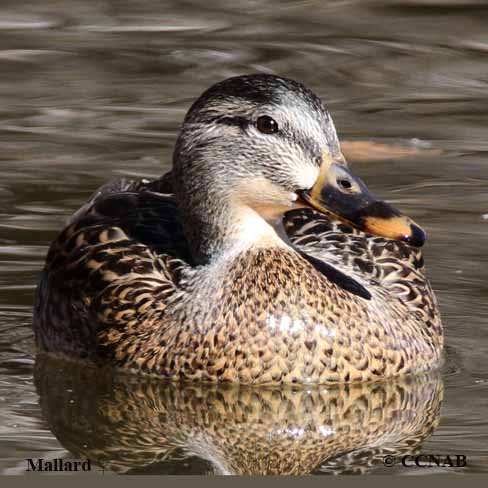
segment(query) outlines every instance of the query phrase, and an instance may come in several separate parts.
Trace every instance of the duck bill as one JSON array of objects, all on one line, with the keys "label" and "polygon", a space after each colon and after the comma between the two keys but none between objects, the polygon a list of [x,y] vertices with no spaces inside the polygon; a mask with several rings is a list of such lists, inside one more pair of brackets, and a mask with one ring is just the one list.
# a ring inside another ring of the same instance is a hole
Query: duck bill
[{"label": "duck bill", "polygon": [[334,163],[330,164],[323,164],[317,181],[311,189],[300,193],[301,198],[310,206],[322,213],[331,215],[339,220],[343,221],[364,232],[392,239],[406,242],[411,245],[419,247],[423,245],[426,239],[426,232],[412,220],[387,203],[376,198],[368,189],[361,179],[355,176],[343,164]]}]

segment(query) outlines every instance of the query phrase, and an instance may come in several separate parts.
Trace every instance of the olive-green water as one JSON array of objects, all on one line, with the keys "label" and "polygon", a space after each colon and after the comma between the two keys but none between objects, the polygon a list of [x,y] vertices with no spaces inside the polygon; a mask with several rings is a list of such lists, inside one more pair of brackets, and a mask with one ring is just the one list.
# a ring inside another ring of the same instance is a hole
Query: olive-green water
[{"label": "olive-green water", "polygon": [[[481,0],[312,1],[167,1],[1,0],[0,13],[0,473],[25,473],[28,458],[92,459],[92,475],[115,472],[150,473],[307,473],[362,472],[407,474],[488,472],[488,3]],[[102,183],[121,176],[148,177],[159,175],[168,168],[177,129],[190,103],[209,85],[228,76],[261,70],[301,80],[325,99],[342,140],[369,141],[388,145],[348,153],[354,169],[374,191],[423,225],[429,234],[424,257],[440,302],[446,335],[446,363],[440,374],[376,385],[302,390],[170,386],[159,382],[36,359],[31,322],[33,294],[48,246],[67,217]],[[465,468],[384,466],[385,454],[398,458],[412,452],[467,457]],[[399,144],[409,156],[387,147]]]}]

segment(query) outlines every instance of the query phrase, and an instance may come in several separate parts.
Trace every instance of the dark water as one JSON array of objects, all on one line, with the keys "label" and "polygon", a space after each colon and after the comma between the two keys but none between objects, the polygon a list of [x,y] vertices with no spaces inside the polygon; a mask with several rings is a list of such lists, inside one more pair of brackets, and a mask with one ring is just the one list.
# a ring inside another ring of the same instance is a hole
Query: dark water
[{"label": "dark water", "polygon": [[[0,7],[0,472],[14,474],[26,471],[26,458],[90,458],[108,472],[167,473],[362,472],[418,474],[420,470],[382,466],[383,455],[413,452],[467,455],[468,466],[455,472],[488,472],[488,251],[488,4],[484,1],[419,0],[415,1],[242,1],[231,9],[225,1],[154,1],[2,1]],[[48,244],[67,218],[99,184],[118,176],[153,177],[167,170],[178,125],[191,101],[209,85],[228,76],[261,70],[299,79],[326,99],[342,139],[402,145],[414,154],[406,158],[396,153],[380,160],[351,153],[349,159],[372,189],[426,227],[431,238],[425,249],[427,265],[441,304],[447,343],[446,364],[440,375],[340,390],[251,390],[243,388],[178,388],[138,378],[118,377],[42,360],[36,365],[30,324],[33,294]],[[421,473],[446,472],[446,468],[422,468]]]}]

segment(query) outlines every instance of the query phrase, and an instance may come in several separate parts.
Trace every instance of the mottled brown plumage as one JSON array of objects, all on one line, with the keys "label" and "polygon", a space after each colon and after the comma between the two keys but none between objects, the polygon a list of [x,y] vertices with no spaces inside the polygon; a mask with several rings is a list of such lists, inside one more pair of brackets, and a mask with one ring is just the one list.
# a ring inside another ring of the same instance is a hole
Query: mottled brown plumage
[{"label": "mottled brown plumage", "polygon": [[177,384],[146,378],[137,378],[39,357],[36,366],[36,385],[43,414],[60,443],[78,459],[90,458],[95,465],[119,472],[163,474],[184,473],[200,474],[204,473],[254,475],[329,473],[364,473],[382,466],[385,455],[397,458],[417,452],[438,424],[443,394],[441,376],[436,373],[393,379],[372,384],[358,384],[333,387],[256,387],[232,385],[213,385]]},{"label": "mottled brown plumage", "polygon": [[[104,186],[78,211],[51,247],[37,296],[34,327],[39,348],[126,369],[174,379],[252,383],[315,383],[369,381],[400,374],[429,370],[440,363],[442,348],[442,329],[435,297],[427,280],[420,250],[409,243],[368,234],[358,228],[367,226],[368,210],[374,211],[375,229],[379,218],[388,223],[390,208],[367,194],[363,183],[353,178],[345,167],[325,114],[325,149],[301,134],[292,141],[259,136],[253,127],[218,119],[217,108],[241,110],[225,88],[226,99],[211,93],[189,111],[176,149],[173,173],[153,182],[120,182]],[[321,213],[293,202],[313,173],[317,179],[319,165],[322,171],[348,179],[353,187],[338,191],[336,182],[319,177],[325,189],[319,196],[333,199],[334,215]],[[285,94],[300,99],[309,121],[320,115],[321,105],[307,92],[302,93],[292,84]],[[284,163],[287,153],[272,165],[268,160],[281,143],[283,151],[299,151],[290,161],[319,161],[297,168],[298,176]],[[282,109],[283,97],[271,104],[248,94],[245,103],[255,103],[258,112]],[[235,156],[226,138],[235,143],[252,136],[256,146],[244,149],[246,165],[239,161],[242,151]],[[292,199],[272,223],[257,201],[263,199],[265,208],[283,207],[287,197]],[[336,213],[347,206],[347,222],[357,217],[357,225],[346,223]],[[310,139],[320,133],[311,122]],[[396,222],[404,217],[392,210]],[[223,131],[219,139],[211,131]]]}]

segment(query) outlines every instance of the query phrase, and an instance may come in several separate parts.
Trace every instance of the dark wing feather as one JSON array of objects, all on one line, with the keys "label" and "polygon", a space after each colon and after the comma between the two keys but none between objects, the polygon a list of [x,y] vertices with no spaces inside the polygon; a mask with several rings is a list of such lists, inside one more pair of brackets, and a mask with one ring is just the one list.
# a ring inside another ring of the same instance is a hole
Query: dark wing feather
[{"label": "dark wing feather", "polygon": [[190,254],[179,219],[178,210],[172,195],[160,192],[168,188],[168,180],[164,178],[150,182],[135,182],[123,180],[102,186],[80,210],[76,212],[50,248],[36,298],[34,325],[37,342],[42,349],[58,351],[94,359],[100,355],[100,339],[110,334],[128,334],[136,324],[148,324],[158,319],[170,297],[179,291],[181,271],[191,267]]},{"label": "dark wing feather", "polygon": [[427,323],[438,322],[437,304],[430,284],[426,277],[422,251],[403,242],[366,234],[344,223],[330,220],[327,216],[307,208],[299,208],[286,213],[283,221],[285,230],[293,245],[301,252],[326,263],[348,276],[358,279],[371,291],[389,294],[389,298],[402,300],[412,312],[420,314]]}]

